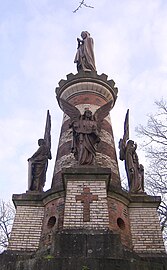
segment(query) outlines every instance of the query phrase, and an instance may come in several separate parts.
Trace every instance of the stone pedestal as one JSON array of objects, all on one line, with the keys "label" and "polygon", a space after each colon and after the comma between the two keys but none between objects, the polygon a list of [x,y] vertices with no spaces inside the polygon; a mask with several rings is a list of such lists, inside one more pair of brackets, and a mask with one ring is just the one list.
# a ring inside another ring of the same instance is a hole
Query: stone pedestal
[{"label": "stone pedestal", "polygon": [[159,219],[157,211],[157,207],[159,206],[160,202],[160,197],[156,196],[140,195],[132,195],[131,198],[129,206],[129,219],[130,219],[132,239],[133,249],[135,251],[139,254],[161,254],[165,253],[165,249],[162,236],[162,233],[160,228]]},{"label": "stone pedestal", "polygon": [[36,194],[32,192],[33,193],[27,194],[14,195],[13,198],[16,208],[16,213],[13,225],[9,243],[8,248],[8,250],[13,251],[11,250],[18,251],[30,251],[30,252],[38,250],[41,235],[43,219],[44,215],[44,209],[42,201],[42,195],[40,194]]},{"label": "stone pedestal", "polygon": [[74,230],[69,229],[67,230],[63,230],[63,232],[56,233],[54,238],[54,242],[51,248],[51,255],[58,257],[63,257],[67,258],[72,257],[95,258],[124,258],[124,252],[123,247],[120,240],[120,236],[115,234],[108,230],[90,230],[82,229]]}]

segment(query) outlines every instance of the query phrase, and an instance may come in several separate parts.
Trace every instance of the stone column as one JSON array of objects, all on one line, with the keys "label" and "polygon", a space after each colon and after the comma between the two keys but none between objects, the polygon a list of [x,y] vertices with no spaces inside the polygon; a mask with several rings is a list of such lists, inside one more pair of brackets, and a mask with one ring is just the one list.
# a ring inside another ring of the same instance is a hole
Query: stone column
[{"label": "stone column", "polygon": [[[90,109],[93,113],[100,107],[112,99],[114,107],[117,96],[118,91],[113,80],[107,80],[107,75],[103,74],[98,76],[96,72],[81,72],[75,75],[71,74],[67,75],[67,80],[62,80],[59,82],[59,86],[56,90],[57,98],[61,98],[66,100],[75,106],[80,110],[81,114],[83,114],[86,108]],[[100,137],[101,141],[98,146],[94,166],[97,167],[101,167],[110,168],[112,172],[111,183],[112,184],[120,187],[120,179],[117,159],[116,154],[114,141],[111,121],[110,116],[107,116],[102,123],[102,127]],[[52,188],[58,191],[64,189],[63,185],[62,176],[62,168],[77,167],[77,162],[71,152],[72,138],[72,131],[69,127],[70,119],[65,113],[63,120],[57,154],[53,177],[52,184]]]}]

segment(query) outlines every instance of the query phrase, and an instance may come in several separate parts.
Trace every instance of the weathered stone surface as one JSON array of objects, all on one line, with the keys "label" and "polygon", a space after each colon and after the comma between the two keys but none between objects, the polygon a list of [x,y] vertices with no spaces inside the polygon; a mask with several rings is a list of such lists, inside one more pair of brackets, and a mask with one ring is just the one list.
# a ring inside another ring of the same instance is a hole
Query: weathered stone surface
[{"label": "weathered stone surface", "polygon": [[64,231],[56,234],[54,238],[55,242],[49,253],[38,253],[34,254],[24,253],[5,252],[0,255],[0,269],[3,270],[112,270],[150,270],[167,270],[167,257],[162,255],[158,257],[147,257],[143,258],[134,253],[124,249],[120,242],[119,236],[111,233],[112,232],[90,231]]},{"label": "weathered stone surface", "polygon": [[65,230],[55,234],[55,241],[50,251],[53,256],[62,257],[73,257],[104,258],[118,258],[116,257],[123,258],[124,256],[123,247],[121,243],[119,235],[114,234],[110,231],[98,230]]}]

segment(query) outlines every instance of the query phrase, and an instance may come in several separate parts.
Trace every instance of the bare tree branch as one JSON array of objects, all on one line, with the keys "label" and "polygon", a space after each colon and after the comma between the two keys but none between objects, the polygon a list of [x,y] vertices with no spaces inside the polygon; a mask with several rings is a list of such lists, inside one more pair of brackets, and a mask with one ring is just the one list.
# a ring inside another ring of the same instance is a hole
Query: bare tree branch
[{"label": "bare tree branch", "polygon": [[152,115],[152,114],[148,116],[148,121],[146,126],[140,125],[136,130],[139,136],[144,139],[143,147],[145,147],[146,156],[149,163],[148,167],[146,169],[145,178],[146,188],[147,192],[153,195],[161,195],[161,203],[159,207],[158,212],[160,216],[160,220],[161,228],[165,239],[167,242],[167,102],[162,99],[162,100],[155,102],[158,110],[156,114]]},{"label": "bare tree branch", "polygon": [[94,8],[94,7],[86,4],[85,1],[86,0],[82,0],[79,4],[77,8],[72,12],[75,13],[81,8],[82,8],[82,6],[89,8]]},{"label": "bare tree branch", "polygon": [[9,202],[7,202],[7,203],[2,200],[0,200],[0,252],[2,252],[7,247],[11,231],[14,218],[15,212],[14,206]]}]

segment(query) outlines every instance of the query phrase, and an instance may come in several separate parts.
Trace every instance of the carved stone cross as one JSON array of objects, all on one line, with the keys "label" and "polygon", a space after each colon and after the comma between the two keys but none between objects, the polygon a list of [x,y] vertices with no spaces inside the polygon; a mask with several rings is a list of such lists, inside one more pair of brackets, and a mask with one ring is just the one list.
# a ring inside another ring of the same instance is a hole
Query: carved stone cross
[{"label": "carved stone cross", "polygon": [[83,189],[83,193],[80,195],[76,195],[76,201],[81,201],[82,204],[83,202],[83,221],[85,222],[89,222],[90,220],[90,203],[94,202],[92,201],[97,201],[98,199],[98,195],[92,195],[91,191],[90,193],[90,188],[88,187],[84,187]]}]

